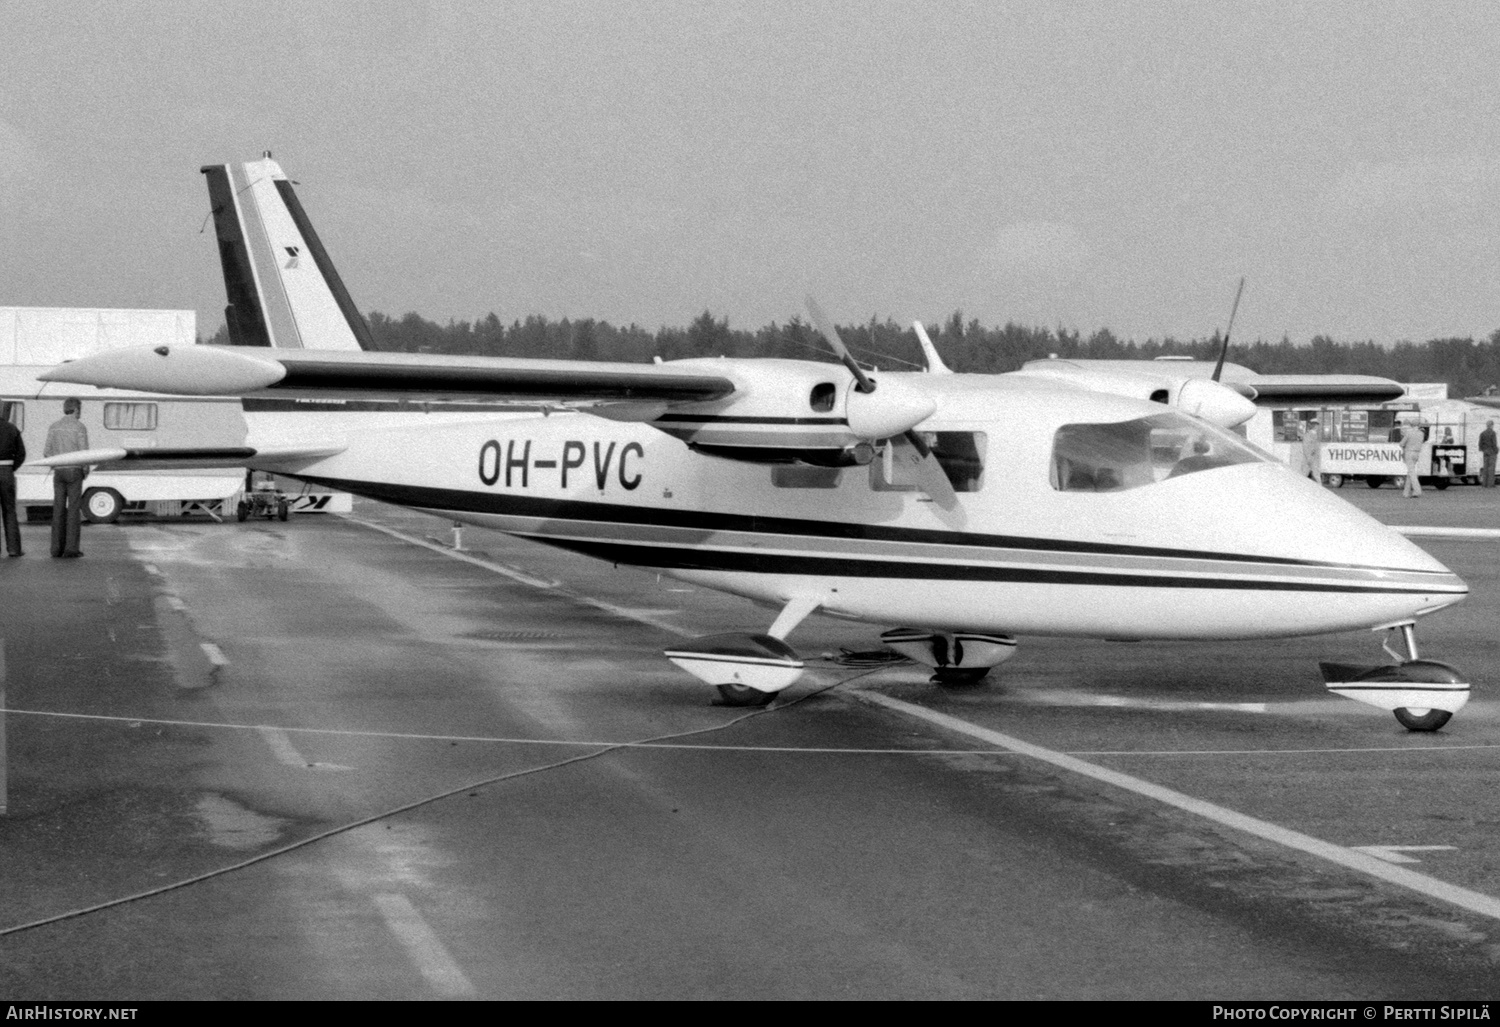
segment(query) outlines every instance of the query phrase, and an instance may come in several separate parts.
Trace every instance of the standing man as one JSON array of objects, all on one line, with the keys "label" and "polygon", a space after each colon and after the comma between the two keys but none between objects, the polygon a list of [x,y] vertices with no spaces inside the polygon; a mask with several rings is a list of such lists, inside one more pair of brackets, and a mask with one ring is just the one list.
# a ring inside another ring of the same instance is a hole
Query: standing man
[{"label": "standing man", "polygon": [[1319,423],[1315,421],[1308,421],[1304,427],[1302,441],[1304,460],[1308,476],[1316,483],[1321,483],[1321,435]]},{"label": "standing man", "polygon": [[1494,427],[1494,420],[1489,420],[1484,431],[1480,435],[1478,445],[1483,457],[1483,487],[1488,488],[1495,488],[1495,474],[1497,453],[1500,453],[1500,445],[1497,445],[1497,437]]},{"label": "standing man", "polygon": [[1412,421],[1403,426],[1401,443],[1406,470],[1405,484],[1403,490],[1403,496],[1411,498],[1419,498],[1422,492],[1419,480],[1418,467],[1425,439],[1423,431],[1418,422]]},{"label": "standing man", "polygon": [[[55,558],[77,558],[83,555],[79,549],[82,484],[88,472],[84,467],[56,467],[54,471],[54,495],[51,532],[51,555]],[[74,397],[64,401],[64,416],[49,427],[43,457],[49,457],[88,449],[89,444],[87,431],[80,421],[81,401]]]},{"label": "standing man", "polygon": [[19,557],[23,555],[16,505],[16,488],[15,475],[26,459],[25,445],[20,432],[10,420],[11,404],[0,402],[0,514],[8,557]]}]

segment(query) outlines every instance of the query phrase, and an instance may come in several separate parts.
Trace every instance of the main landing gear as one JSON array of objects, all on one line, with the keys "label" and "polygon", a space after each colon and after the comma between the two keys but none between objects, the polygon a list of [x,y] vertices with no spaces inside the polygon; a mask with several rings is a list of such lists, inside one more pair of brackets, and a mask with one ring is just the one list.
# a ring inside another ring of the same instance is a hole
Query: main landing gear
[{"label": "main landing gear", "polygon": [[[1403,621],[1374,628],[1388,633],[1381,647],[1398,663],[1372,667],[1322,662],[1320,666],[1328,691],[1392,711],[1400,724],[1411,731],[1431,732],[1440,729],[1470,698],[1470,684],[1455,668],[1443,663],[1419,658],[1415,638],[1414,621]],[[1400,630],[1407,653],[1406,659],[1390,647],[1388,634]]]},{"label": "main landing gear", "polygon": [[[794,649],[783,639],[802,620],[822,604],[822,597],[789,600],[766,634],[727,633],[696,638],[664,651],[666,657],[684,670],[715,687],[723,706],[764,707],[800,677],[805,665]],[[1012,637],[971,632],[939,632],[899,627],[881,634],[884,645],[933,671],[932,682],[945,687],[968,687],[981,682],[993,667],[1013,657],[1017,643]]]},{"label": "main landing gear", "polygon": [[784,638],[792,629],[821,604],[821,599],[800,597],[789,601],[766,634],[729,633],[698,637],[664,651],[664,655],[676,665],[716,688],[722,706],[762,707],[771,703],[777,694],[793,684],[802,673],[805,664]]},{"label": "main landing gear", "polygon": [[919,664],[931,668],[934,672],[930,682],[949,688],[960,688],[975,685],[982,681],[993,667],[1009,659],[1015,654],[1016,639],[1007,636],[965,632],[945,633],[906,628],[898,628],[882,633],[881,639],[884,644]]}]

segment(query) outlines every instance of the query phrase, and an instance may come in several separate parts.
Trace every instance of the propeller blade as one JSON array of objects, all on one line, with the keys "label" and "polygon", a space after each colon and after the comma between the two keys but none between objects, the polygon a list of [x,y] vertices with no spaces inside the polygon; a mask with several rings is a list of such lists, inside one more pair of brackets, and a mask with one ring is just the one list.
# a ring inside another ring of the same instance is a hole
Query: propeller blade
[{"label": "propeller blade", "polygon": [[856,380],[856,390],[862,393],[872,393],[875,389],[875,385],[859,366],[816,301],[810,295],[806,297],[806,305],[814,325],[822,335],[833,351],[841,360]]},{"label": "propeller blade", "polygon": [[1239,282],[1223,344],[1216,366],[1212,375],[1212,381],[1219,382],[1226,358],[1235,317],[1246,279],[1242,276]]},{"label": "propeller blade", "polygon": [[910,450],[897,449],[896,454],[913,473],[922,490],[943,510],[953,510],[957,503],[956,492],[932,450],[920,433],[913,429],[898,437],[905,441]]}]

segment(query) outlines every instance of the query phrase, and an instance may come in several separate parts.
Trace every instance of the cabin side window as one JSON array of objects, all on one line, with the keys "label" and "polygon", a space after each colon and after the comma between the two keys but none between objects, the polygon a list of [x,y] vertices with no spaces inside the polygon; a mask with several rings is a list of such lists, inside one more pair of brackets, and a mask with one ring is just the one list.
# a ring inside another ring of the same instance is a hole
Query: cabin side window
[{"label": "cabin side window", "polygon": [[[984,458],[987,447],[987,436],[985,432],[939,431],[922,432],[955,492],[968,493],[981,491],[984,477]],[[920,485],[916,476],[899,458],[899,454],[892,448],[897,440],[888,440],[870,466],[870,484],[873,491],[881,492],[918,490]]]},{"label": "cabin side window", "polygon": [[814,386],[811,391],[809,399],[810,407],[813,412],[824,413],[833,412],[837,390],[835,384],[828,382],[824,382]]},{"label": "cabin side window", "polygon": [[1118,423],[1065,425],[1056,430],[1050,473],[1052,488],[1061,491],[1107,492],[1136,488],[1181,475],[1237,464],[1267,460],[1235,436],[1205,423],[1173,412]]},{"label": "cabin side window", "polygon": [[112,430],[155,430],[157,426],[157,403],[119,402],[105,402],[103,414],[104,428]]},{"label": "cabin side window", "polygon": [[0,402],[0,419],[8,420],[19,430],[24,431],[24,403],[13,401]]}]

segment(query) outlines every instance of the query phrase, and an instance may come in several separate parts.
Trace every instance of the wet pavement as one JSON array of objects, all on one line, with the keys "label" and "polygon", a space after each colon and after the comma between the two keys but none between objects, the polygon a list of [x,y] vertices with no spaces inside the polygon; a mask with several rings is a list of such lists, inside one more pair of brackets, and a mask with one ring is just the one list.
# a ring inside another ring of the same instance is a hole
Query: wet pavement
[{"label": "wet pavement", "polygon": [[[82,561],[45,560],[45,526],[25,526],[28,557],[1,562],[9,808],[0,823],[0,994],[18,999],[710,997],[1487,998],[1500,960],[1500,921],[1102,782],[911,717],[872,695],[940,714],[1352,850],[1380,849],[1430,879],[1500,898],[1496,802],[1500,765],[1495,541],[1421,540],[1471,583],[1471,600],[1422,624],[1423,653],[1469,671],[1477,696],[1440,734],[1410,735],[1387,714],[1323,694],[1316,660],[1378,661],[1375,635],[1251,643],[1115,643],[1028,639],[990,686],[944,692],[910,666],[872,668],[822,660],[774,707],[754,713],[711,705],[712,692],[664,662],[660,649],[685,636],[764,628],[773,615],[747,602],[468,528],[456,554],[448,524],[365,502],[351,519],[307,516],[284,524],[145,521],[87,528]],[[1351,484],[1340,493],[1388,522],[1500,527],[1497,493],[1457,487],[1413,501]],[[789,639],[807,656],[876,648],[878,629],[813,616]]]}]

